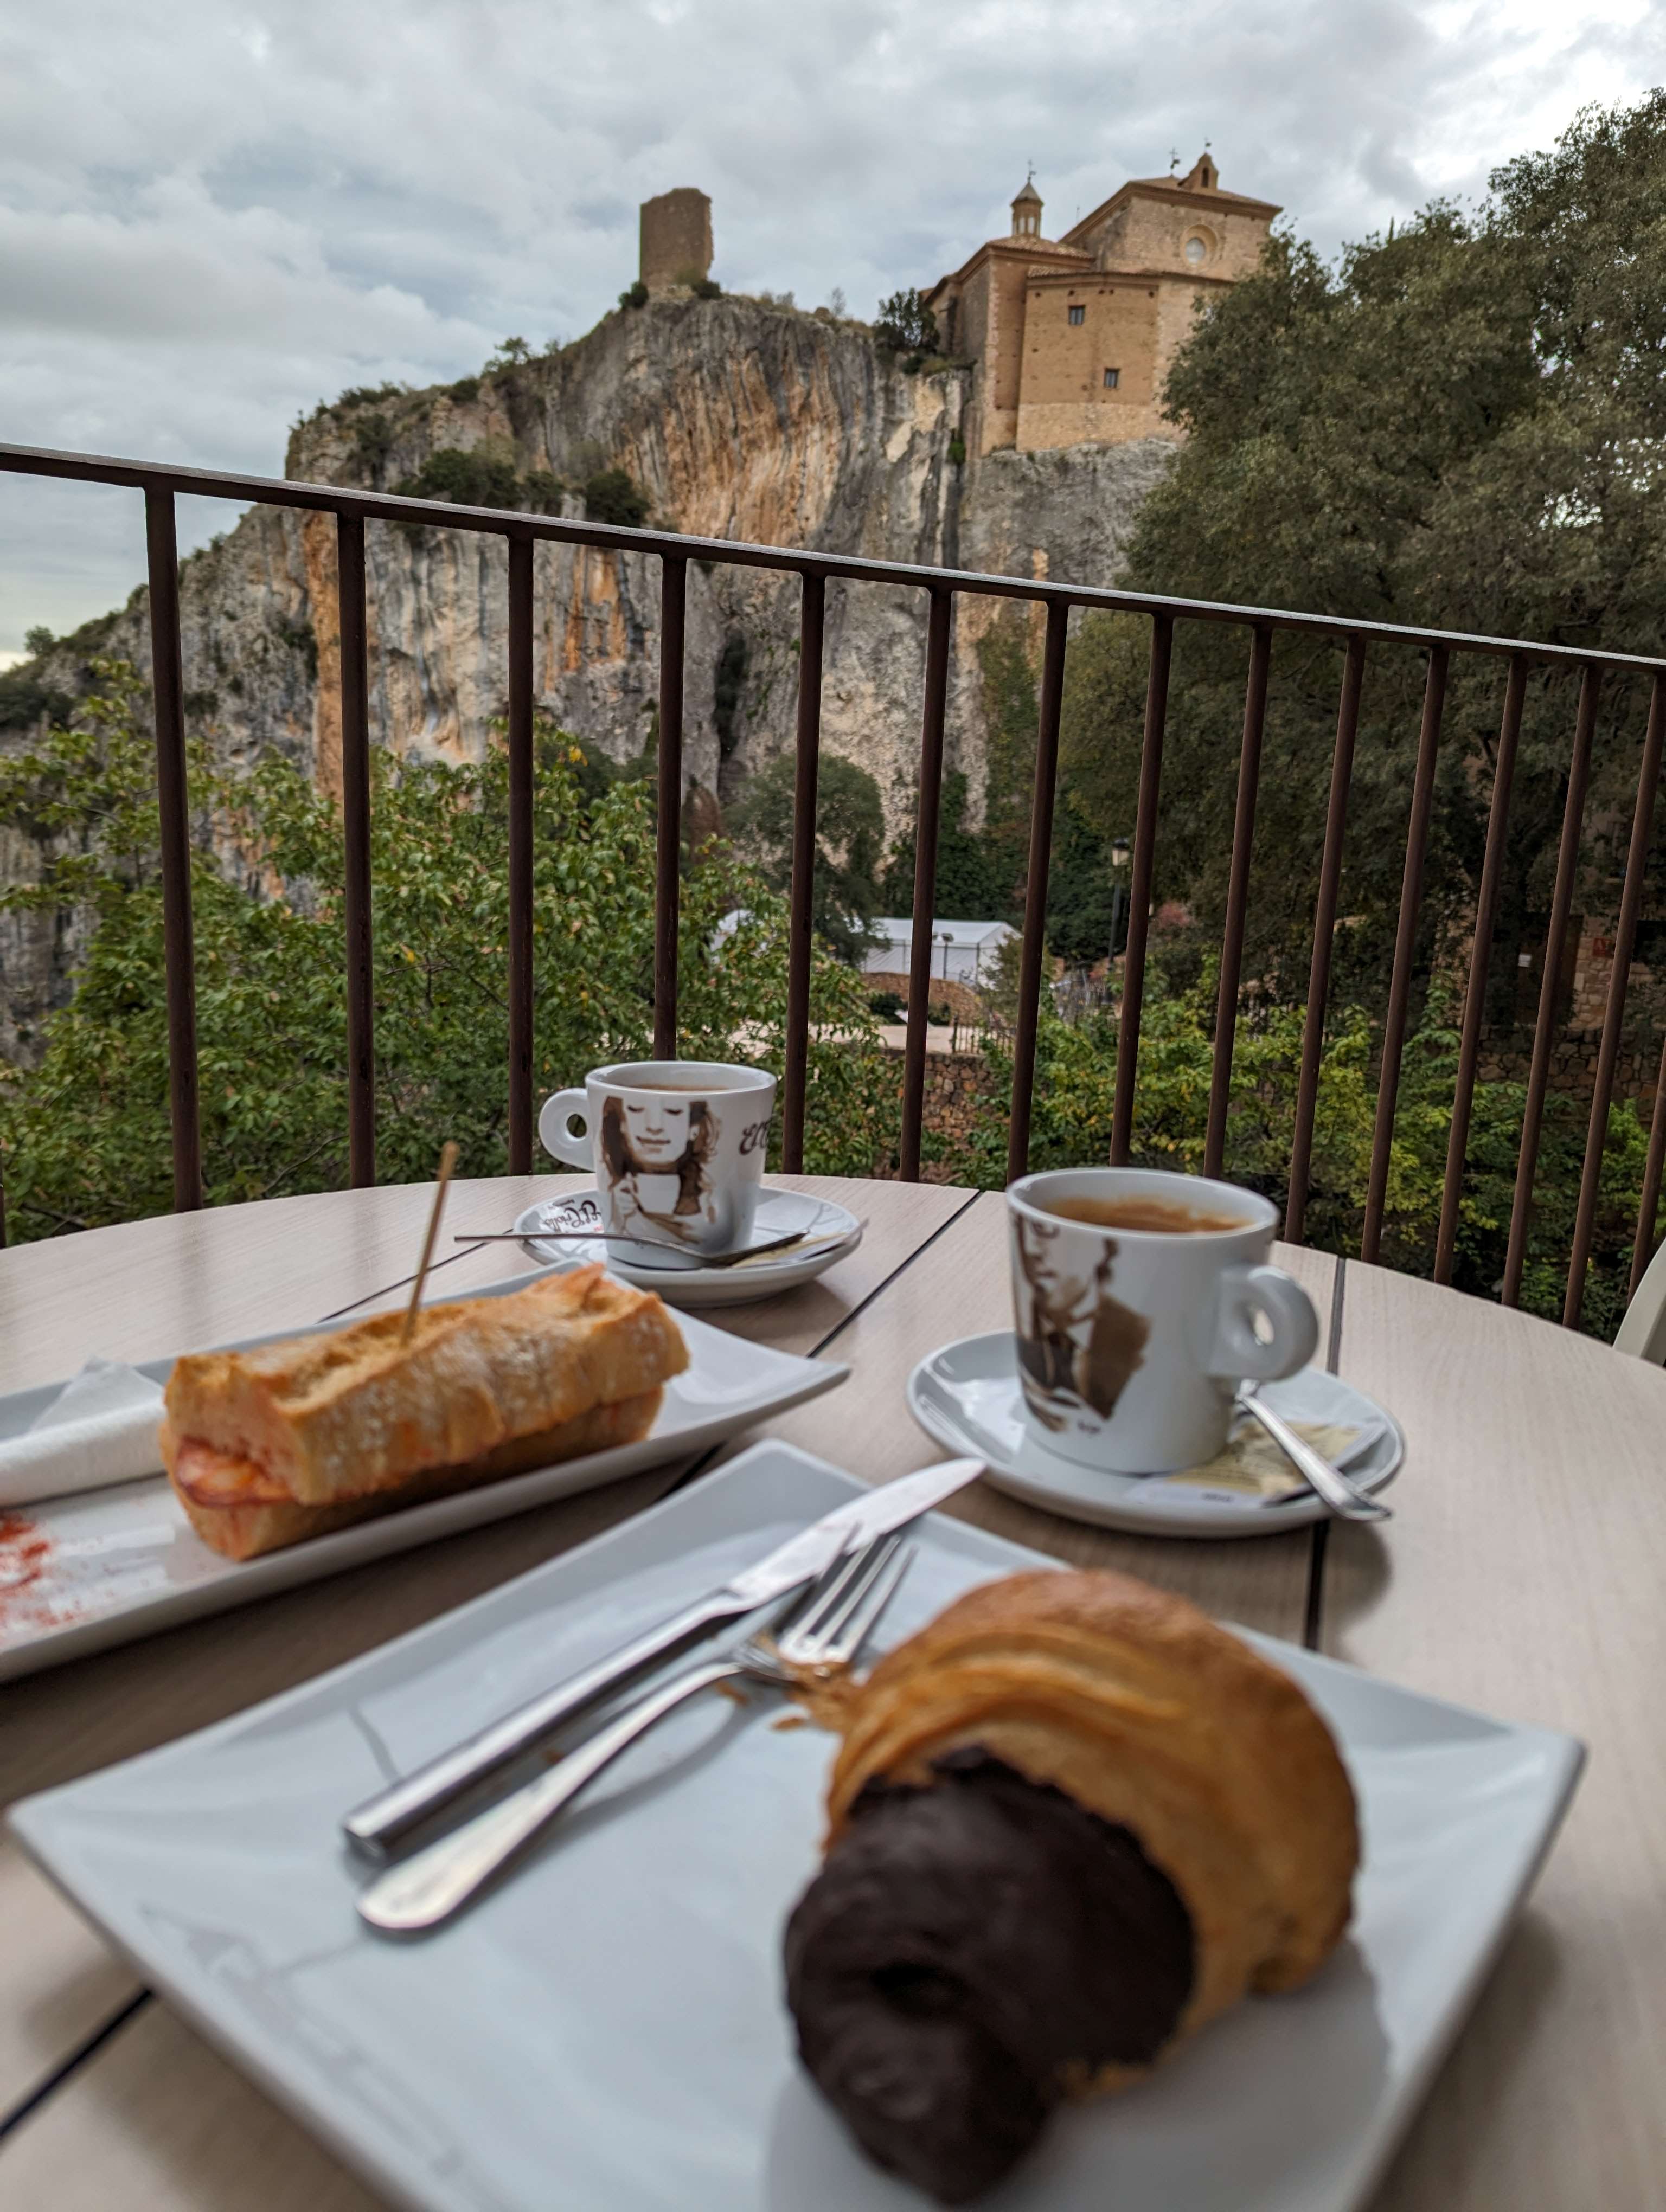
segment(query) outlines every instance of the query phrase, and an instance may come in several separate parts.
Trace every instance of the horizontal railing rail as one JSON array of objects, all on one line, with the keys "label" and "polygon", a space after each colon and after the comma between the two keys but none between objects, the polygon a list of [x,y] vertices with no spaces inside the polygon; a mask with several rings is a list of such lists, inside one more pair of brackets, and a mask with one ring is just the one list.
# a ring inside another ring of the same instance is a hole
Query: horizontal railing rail
[{"label": "horizontal railing rail", "polygon": [[[788,1172],[803,1166],[825,596],[830,580],[923,591],[928,596],[899,1172],[919,1179],[922,1150],[930,952],[954,600],[962,594],[1026,602],[1046,610],[1007,1152],[1008,1181],[1026,1170],[1034,1085],[1068,620],[1073,610],[1126,612],[1151,621],[1110,1157],[1114,1164],[1131,1153],[1167,705],[1176,624],[1230,624],[1250,638],[1233,835],[1225,900],[1204,1165],[1228,1170],[1229,1106],[1272,641],[1283,632],[1339,640],[1345,647],[1296,1096],[1286,1236],[1300,1242],[1309,1200],[1320,1070],[1348,810],[1368,648],[1400,645],[1428,657],[1382,1050],[1360,1255],[1379,1256],[1450,670],[1455,657],[1499,658],[1508,664],[1462,1028],[1433,1273],[1450,1280],[1527,672],[1547,663],[1581,672],[1501,1296],[1517,1303],[1523,1276],[1599,698],[1603,676],[1640,673],[1653,679],[1593,1090],[1563,1320],[1579,1320],[1666,729],[1666,659],[1554,644],[706,538],[338,487],[0,444],[0,471],[135,489],[145,498],[170,1045],[174,1206],[202,1203],[183,685],[174,501],[182,495],[323,513],[337,518],[346,878],[350,1174],[356,1186],[375,1175],[368,622],[364,526],[371,520],[502,536],[508,542],[509,1164],[513,1174],[532,1167],[533,547],[539,541],[655,556],[660,561],[658,836],[655,860],[654,1051],[676,1052],[684,666],[689,562],[767,569],[801,579],[782,1158]],[[1663,1049],[1633,1249],[1633,1288],[1650,1257],[1666,1155],[1666,1048]]]}]

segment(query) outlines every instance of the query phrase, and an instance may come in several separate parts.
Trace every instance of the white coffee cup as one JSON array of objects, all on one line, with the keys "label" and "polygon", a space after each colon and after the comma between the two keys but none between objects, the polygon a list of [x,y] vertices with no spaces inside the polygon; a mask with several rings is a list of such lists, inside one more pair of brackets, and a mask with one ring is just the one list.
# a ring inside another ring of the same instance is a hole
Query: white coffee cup
[{"label": "white coffee cup", "polygon": [[[1006,1191],[1018,1362],[1029,1420],[1049,1450],[1090,1467],[1130,1475],[1171,1472],[1209,1461],[1226,1443],[1236,1388],[1245,1379],[1272,1380],[1294,1373],[1314,1357],[1319,1329],[1312,1303],[1292,1277],[1268,1263],[1278,1217],[1267,1199],[1226,1183],[1152,1170],[1092,1168],[1032,1174]],[[1073,1218],[1057,1209],[1079,1205],[1128,1212],[1123,1221]]]},{"label": "white coffee cup", "polygon": [[672,1265],[698,1266],[701,1257],[743,1249],[751,1233],[773,1113],[775,1082],[771,1073],[742,1065],[689,1061],[643,1061],[592,1070],[583,1087],[562,1091],[546,1100],[539,1115],[539,1138],[552,1155],[594,1173],[610,1254],[629,1261],[648,1243],[661,1248]]}]

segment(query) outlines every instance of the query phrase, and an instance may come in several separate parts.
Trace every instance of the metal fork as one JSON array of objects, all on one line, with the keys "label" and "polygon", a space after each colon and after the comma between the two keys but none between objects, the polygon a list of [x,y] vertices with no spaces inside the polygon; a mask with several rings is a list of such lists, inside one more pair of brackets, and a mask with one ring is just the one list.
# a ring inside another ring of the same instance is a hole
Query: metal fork
[{"label": "metal fork", "polygon": [[386,1932],[414,1933],[440,1926],[526,1851],[552,1820],[625,1750],[677,1706],[717,1683],[744,1675],[778,1687],[793,1686],[800,1670],[839,1666],[853,1659],[879,1620],[914,1559],[915,1548],[894,1532],[838,1560],[770,1624],[727,1654],[679,1674],[641,1700],[531,1783],[378,1877],[356,1899],[356,1910],[369,1924]]}]

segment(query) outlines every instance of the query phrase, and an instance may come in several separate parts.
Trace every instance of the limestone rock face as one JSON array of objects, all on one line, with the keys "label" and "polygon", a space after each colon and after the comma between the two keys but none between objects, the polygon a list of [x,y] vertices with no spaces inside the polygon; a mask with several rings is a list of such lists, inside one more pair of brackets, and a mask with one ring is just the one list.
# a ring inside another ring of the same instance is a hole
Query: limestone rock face
[{"label": "limestone rock face", "polygon": [[[319,410],[291,434],[283,473],[290,478],[391,490],[447,448],[504,465],[554,512],[583,515],[582,485],[599,471],[621,468],[648,497],[652,525],[701,536],[1092,583],[1111,580],[1138,506],[1173,449],[1165,441],[958,459],[969,373],[952,368],[911,376],[881,358],[865,325],[768,301],[667,296],[609,314],[590,335],[557,352],[426,392],[353,398]],[[184,674],[191,721],[226,761],[252,762],[275,748],[333,792],[341,771],[335,520],[328,515],[258,507],[181,568]],[[503,540],[470,532],[370,523],[367,534],[374,738],[402,751],[478,758],[507,703],[507,554]],[[793,742],[800,587],[794,576],[695,562],[689,569],[684,745],[688,782],[727,803],[757,768]],[[536,692],[543,712],[620,760],[639,754],[653,733],[658,681],[659,559],[542,544],[536,550]],[[927,610],[925,591],[835,583],[827,589],[822,742],[875,775],[894,823],[905,810],[917,752]],[[29,1030],[65,992],[73,944],[33,916],[0,934],[0,1051],[27,1056]],[[73,695],[95,653],[149,665],[147,595],[142,587],[124,607],[62,641],[35,665],[40,680]],[[959,600],[946,750],[980,794],[984,744],[975,646],[1000,603]],[[15,882],[37,872],[42,847],[0,827],[0,872]]]}]

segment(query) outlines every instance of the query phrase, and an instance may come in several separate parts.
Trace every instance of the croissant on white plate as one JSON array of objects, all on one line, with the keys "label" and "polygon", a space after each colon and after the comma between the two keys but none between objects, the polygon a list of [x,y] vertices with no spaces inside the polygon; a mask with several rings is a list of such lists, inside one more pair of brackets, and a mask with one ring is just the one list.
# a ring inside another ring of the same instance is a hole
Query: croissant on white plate
[{"label": "croissant on white plate", "polygon": [[1122,2087],[1247,1992],[1292,1990],[1316,1971],[1347,1927],[1359,1847],[1353,1792],[1328,1729],[1296,1683],[1188,1603],[1118,1573],[1036,1571],[975,1589],[882,1660],[842,1705],[823,1866],[793,1911],[785,1940],[787,1992],[805,2064],[871,2157],[947,2204],[968,2202],[999,2180],[1029,2150],[1057,2105]]}]

